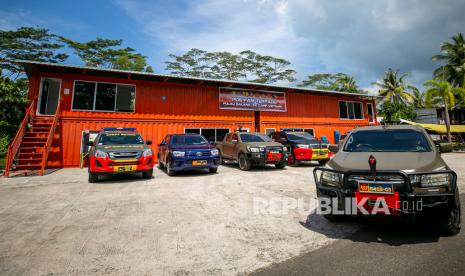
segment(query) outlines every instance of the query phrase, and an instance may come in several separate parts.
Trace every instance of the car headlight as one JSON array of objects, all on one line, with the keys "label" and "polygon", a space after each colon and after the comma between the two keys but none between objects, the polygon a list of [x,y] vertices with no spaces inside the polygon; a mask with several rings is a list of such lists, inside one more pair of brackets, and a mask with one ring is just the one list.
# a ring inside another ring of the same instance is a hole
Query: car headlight
[{"label": "car headlight", "polygon": [[283,152],[286,152],[288,150],[287,147],[283,147]]},{"label": "car headlight", "polygon": [[261,150],[257,147],[249,147],[251,146],[247,147],[250,152],[256,153],[260,151]]},{"label": "car headlight", "polygon": [[105,158],[107,157],[107,153],[100,150],[97,150],[95,153],[95,157],[100,158]]},{"label": "car headlight", "polygon": [[310,145],[302,144],[297,144],[296,147],[299,148],[307,149],[310,148]]},{"label": "car headlight", "polygon": [[452,180],[451,174],[446,173],[442,173],[440,174],[430,174],[422,175],[421,178],[421,187],[446,186],[450,185],[450,184]]},{"label": "car headlight", "polygon": [[212,149],[211,151],[211,155],[215,156],[219,155],[219,150],[217,149]]},{"label": "car headlight", "polygon": [[263,152],[264,152],[266,148],[264,147],[260,147],[260,151]]},{"label": "car headlight", "polygon": [[174,157],[181,157],[185,156],[185,152],[181,151],[173,151],[172,154]]},{"label": "car headlight", "polygon": [[142,154],[143,157],[145,157],[153,155],[153,151],[150,149],[146,149]]},{"label": "car headlight", "polygon": [[341,174],[335,172],[327,171],[323,171],[321,176],[322,184],[324,181],[324,184],[332,186],[339,186],[341,182],[342,176]]}]

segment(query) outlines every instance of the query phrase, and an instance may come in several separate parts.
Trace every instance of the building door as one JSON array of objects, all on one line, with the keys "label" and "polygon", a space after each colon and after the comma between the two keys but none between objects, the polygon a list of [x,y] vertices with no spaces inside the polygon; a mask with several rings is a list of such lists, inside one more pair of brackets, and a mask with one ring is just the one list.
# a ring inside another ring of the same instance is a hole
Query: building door
[{"label": "building door", "polygon": [[41,88],[39,96],[38,113],[40,115],[54,115],[56,111],[60,96],[61,83],[61,79],[47,78],[42,78],[41,83]]},{"label": "building door", "polygon": [[256,132],[260,132],[260,111],[254,111],[254,131]]}]

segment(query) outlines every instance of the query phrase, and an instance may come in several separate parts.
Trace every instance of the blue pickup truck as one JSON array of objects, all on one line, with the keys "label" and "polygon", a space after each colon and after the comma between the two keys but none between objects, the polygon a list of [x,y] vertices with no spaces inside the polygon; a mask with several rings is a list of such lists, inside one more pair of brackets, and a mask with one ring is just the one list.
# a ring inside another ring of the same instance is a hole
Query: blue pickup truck
[{"label": "blue pickup truck", "polygon": [[202,136],[198,134],[168,134],[158,146],[158,167],[161,169],[166,169],[167,174],[172,177],[176,172],[180,171],[204,169],[208,169],[210,173],[216,173],[221,162],[220,160],[219,151]]}]

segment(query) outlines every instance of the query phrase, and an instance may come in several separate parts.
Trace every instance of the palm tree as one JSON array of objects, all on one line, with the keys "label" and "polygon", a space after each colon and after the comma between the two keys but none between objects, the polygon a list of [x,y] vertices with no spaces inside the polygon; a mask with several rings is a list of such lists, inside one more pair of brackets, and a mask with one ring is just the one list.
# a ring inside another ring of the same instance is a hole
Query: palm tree
[{"label": "palm tree", "polygon": [[425,92],[420,91],[418,88],[412,86],[412,90],[414,98],[413,104],[414,108],[424,108],[425,106]]},{"label": "palm tree", "polygon": [[445,61],[446,64],[438,68],[434,72],[434,77],[437,79],[446,80],[451,83],[453,87],[460,87],[465,88],[465,41],[464,37],[462,33],[459,33],[451,37],[452,42],[444,42],[441,46],[441,54],[433,56],[433,60]]},{"label": "palm tree", "polygon": [[344,74],[340,74],[335,83],[339,85],[338,86],[337,90],[340,91],[352,93],[359,93],[364,92],[359,89],[359,88],[354,77]]},{"label": "palm tree", "polygon": [[465,97],[465,88],[452,88],[448,81],[429,80],[425,82],[425,86],[427,87],[425,99],[426,105],[431,107],[435,103],[441,103],[445,110],[445,119],[447,135],[448,142],[451,142],[450,124],[449,111],[455,107],[456,97]]},{"label": "palm tree", "polygon": [[414,102],[414,96],[407,91],[412,89],[412,86],[408,85],[404,82],[404,78],[408,75],[404,74],[398,77],[398,71],[389,68],[385,73],[383,78],[383,82],[377,82],[373,83],[380,88],[378,92],[379,96],[383,96],[383,101],[386,101],[395,103],[408,104]]}]

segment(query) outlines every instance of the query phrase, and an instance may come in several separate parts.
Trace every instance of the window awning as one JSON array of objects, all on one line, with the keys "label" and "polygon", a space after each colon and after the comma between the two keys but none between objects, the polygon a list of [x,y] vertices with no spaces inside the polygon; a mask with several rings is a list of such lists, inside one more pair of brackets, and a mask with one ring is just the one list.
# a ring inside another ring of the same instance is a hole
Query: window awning
[{"label": "window awning", "polygon": [[[420,126],[429,131],[435,132],[439,134],[443,134],[447,133],[446,126],[447,125],[437,124],[423,124],[410,121],[401,119],[401,123]],[[452,125],[451,124],[450,129],[452,133],[465,133],[465,125]]]}]

